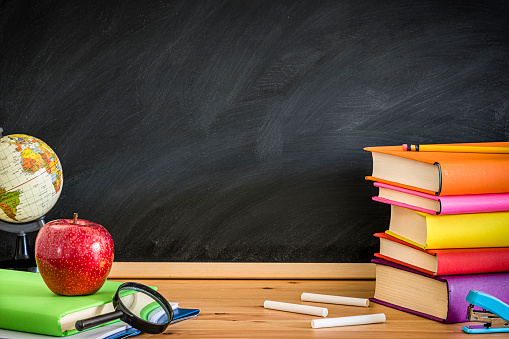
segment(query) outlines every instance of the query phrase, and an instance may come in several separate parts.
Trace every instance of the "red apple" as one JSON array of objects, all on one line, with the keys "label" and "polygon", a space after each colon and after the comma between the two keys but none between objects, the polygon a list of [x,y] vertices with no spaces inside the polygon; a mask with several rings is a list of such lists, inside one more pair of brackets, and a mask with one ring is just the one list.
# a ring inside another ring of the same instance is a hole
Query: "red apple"
[{"label": "red apple", "polygon": [[39,271],[45,283],[52,292],[59,295],[86,295],[93,294],[100,289],[108,277],[114,257],[114,246],[112,238],[108,231],[102,226],[94,222],[78,219],[75,213],[75,218],[50,221],[40,229],[35,242],[35,257]]}]

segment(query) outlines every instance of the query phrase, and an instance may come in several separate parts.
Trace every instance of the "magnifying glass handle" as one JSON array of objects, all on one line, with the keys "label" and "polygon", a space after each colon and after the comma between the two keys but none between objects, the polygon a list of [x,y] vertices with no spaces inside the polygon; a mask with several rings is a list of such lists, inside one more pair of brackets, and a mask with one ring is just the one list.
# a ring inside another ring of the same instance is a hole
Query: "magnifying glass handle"
[{"label": "magnifying glass handle", "polygon": [[89,329],[114,320],[118,319],[123,315],[123,311],[115,311],[113,312],[93,317],[86,319],[76,321],[75,326],[78,331],[81,331]]}]

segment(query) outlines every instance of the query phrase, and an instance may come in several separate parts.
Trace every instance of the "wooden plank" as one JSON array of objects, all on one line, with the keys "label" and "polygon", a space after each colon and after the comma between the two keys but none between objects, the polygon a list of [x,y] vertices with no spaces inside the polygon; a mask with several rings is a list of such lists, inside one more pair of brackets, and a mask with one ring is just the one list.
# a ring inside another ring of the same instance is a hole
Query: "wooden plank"
[{"label": "wooden plank", "polygon": [[194,262],[114,262],[110,273],[109,278],[167,279],[375,279],[375,265],[370,263],[226,263]]},{"label": "wooden plank", "polygon": [[[304,302],[300,298],[302,293],[306,292],[362,298],[373,297],[375,289],[375,280],[249,280],[200,280],[196,279],[190,280],[180,279],[172,280],[136,279],[140,283],[158,287],[158,291],[169,301],[179,302],[181,308],[198,308],[202,310],[197,317],[170,325],[164,334],[140,334],[139,339],[174,338],[206,339],[217,338],[225,339],[260,338],[282,339],[309,338],[346,338],[359,339],[374,338],[381,339],[404,338],[420,339],[437,338],[471,339],[477,337],[463,332],[461,328],[465,323],[444,324],[374,303],[370,303],[369,307],[362,307]],[[311,321],[317,317],[301,314],[264,309],[263,305],[265,300],[271,300],[329,308],[329,318],[382,313],[386,315],[386,323],[318,329],[311,328]],[[507,338],[507,333],[498,333],[483,337],[489,339]],[[123,282],[128,279],[118,279]]]}]

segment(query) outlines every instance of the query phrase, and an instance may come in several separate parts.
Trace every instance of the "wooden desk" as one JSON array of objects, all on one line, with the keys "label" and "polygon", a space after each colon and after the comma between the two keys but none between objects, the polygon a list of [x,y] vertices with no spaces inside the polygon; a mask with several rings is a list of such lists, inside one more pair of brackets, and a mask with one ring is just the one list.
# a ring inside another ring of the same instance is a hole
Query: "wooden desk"
[{"label": "wooden desk", "polygon": [[[461,329],[463,324],[443,324],[372,303],[368,308],[326,304],[304,303],[329,308],[329,317],[350,316],[377,313],[386,313],[387,323],[320,329],[312,329],[310,323],[316,317],[264,309],[263,304],[265,300],[271,300],[294,303],[301,303],[300,296],[302,292],[316,293],[364,298],[374,296],[374,280],[191,280],[177,279],[173,280],[111,279],[118,281],[135,281],[158,287],[159,291],[170,301],[177,301],[183,308],[200,308],[201,312],[198,317],[183,321],[170,326],[164,334],[156,335],[143,334],[134,338],[166,338],[170,335],[185,338],[339,338],[471,338],[475,336],[464,333]],[[508,338],[507,334],[489,334],[489,338]]]}]

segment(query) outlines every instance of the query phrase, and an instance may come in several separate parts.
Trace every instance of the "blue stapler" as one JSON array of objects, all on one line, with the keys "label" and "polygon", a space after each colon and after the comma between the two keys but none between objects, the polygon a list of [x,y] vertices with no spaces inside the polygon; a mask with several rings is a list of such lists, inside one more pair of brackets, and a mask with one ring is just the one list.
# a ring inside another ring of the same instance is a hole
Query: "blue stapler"
[{"label": "blue stapler", "polygon": [[[470,303],[467,310],[467,318],[469,321],[484,322],[484,325],[477,325],[463,326],[462,330],[468,333],[486,333],[509,332],[509,305],[494,297],[486,293],[474,290],[470,290],[465,300]],[[482,311],[474,310],[475,306],[482,308]]]}]

